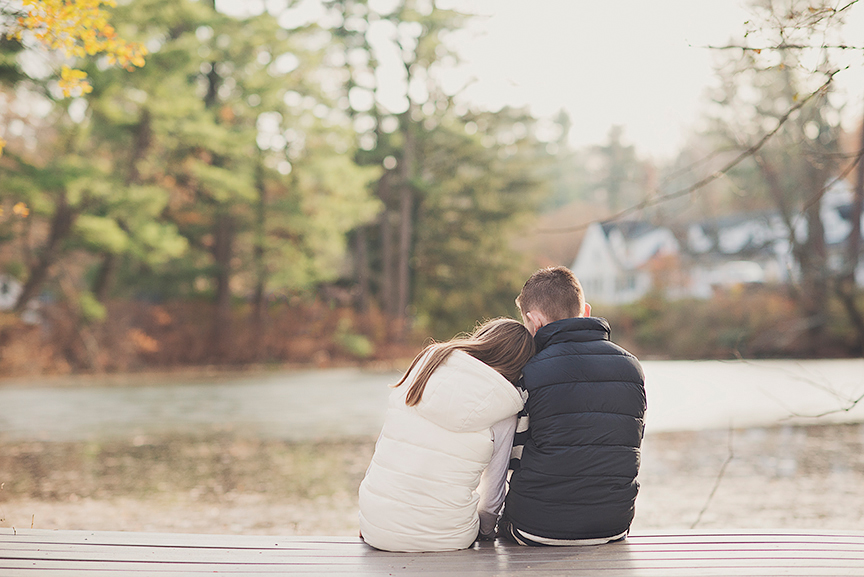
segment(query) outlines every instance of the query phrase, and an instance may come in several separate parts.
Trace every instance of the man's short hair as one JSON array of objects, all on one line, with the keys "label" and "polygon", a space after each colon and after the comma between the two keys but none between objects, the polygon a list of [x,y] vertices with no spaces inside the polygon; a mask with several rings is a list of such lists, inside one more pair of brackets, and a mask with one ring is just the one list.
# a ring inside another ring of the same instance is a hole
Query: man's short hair
[{"label": "man's short hair", "polygon": [[561,266],[544,268],[537,271],[527,280],[515,302],[523,314],[533,310],[543,313],[549,322],[581,316],[584,310],[585,300],[581,285],[576,277],[568,268]]}]

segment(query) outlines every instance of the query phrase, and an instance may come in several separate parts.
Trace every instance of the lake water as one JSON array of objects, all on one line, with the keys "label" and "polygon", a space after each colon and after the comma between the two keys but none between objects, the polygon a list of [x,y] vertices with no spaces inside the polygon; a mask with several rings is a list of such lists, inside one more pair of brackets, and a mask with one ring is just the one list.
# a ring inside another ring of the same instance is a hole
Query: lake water
[{"label": "lake water", "polygon": [[[195,379],[164,375],[155,376],[50,378],[30,380],[0,380],[0,439],[65,441],[112,438],[145,438],[149,434],[231,432],[291,440],[326,439],[377,435],[383,420],[389,388],[400,377],[400,373],[365,371],[358,368],[226,375]],[[864,359],[839,360],[773,361],[644,361],[649,409],[645,432],[720,429],[795,423],[864,422]]]}]

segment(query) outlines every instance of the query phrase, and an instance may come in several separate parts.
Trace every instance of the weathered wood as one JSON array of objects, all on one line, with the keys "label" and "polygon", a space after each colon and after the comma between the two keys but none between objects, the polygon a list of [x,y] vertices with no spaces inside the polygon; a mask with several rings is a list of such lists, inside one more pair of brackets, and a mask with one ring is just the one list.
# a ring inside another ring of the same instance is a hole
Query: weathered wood
[{"label": "weathered wood", "polygon": [[223,573],[238,575],[289,574],[303,576],[336,575],[373,575],[490,576],[529,575],[533,577],[601,575],[611,577],[757,576],[780,575],[816,576],[839,575],[864,576],[864,534],[851,533],[775,532],[751,532],[652,534],[632,536],[625,541],[602,546],[555,548],[529,548],[485,542],[469,550],[442,553],[402,554],[377,551],[355,538],[244,536],[0,529],[0,576],[9,577],[41,575],[76,576],[105,574],[166,576]]}]

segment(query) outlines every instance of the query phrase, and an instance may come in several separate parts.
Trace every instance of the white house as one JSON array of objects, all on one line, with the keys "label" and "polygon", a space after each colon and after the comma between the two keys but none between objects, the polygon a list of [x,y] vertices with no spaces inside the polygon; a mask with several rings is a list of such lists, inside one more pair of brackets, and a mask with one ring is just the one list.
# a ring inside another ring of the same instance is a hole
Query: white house
[{"label": "white house", "polygon": [[589,300],[611,304],[623,304],[637,300],[651,290],[655,282],[649,264],[655,258],[677,254],[679,250],[677,241],[669,229],[657,227],[643,222],[617,222],[604,224],[595,223],[588,228],[571,269],[580,281]]},{"label": "white house", "polygon": [[[653,289],[662,290],[670,298],[710,298],[717,288],[746,284],[782,284],[794,279],[798,273],[790,248],[787,227],[778,213],[766,211],[728,216],[690,224],[676,237],[672,230],[642,221],[614,222],[590,225],[571,268],[580,280],[589,301],[611,304],[625,304],[639,299]],[[831,185],[821,200],[820,212],[824,227],[830,268],[836,270],[842,264],[842,252],[851,229],[851,191],[844,181]],[[796,239],[803,240],[807,234],[806,221],[799,219],[794,222]],[[864,257],[854,272],[857,284],[864,287]],[[864,214],[862,214],[862,236],[864,240]]]},{"label": "white house", "polygon": [[759,212],[729,216],[689,225],[682,264],[687,269],[686,286],[680,287],[676,297],[710,298],[717,287],[728,287],[746,284],[775,284],[788,282],[795,265],[788,247],[786,228],[778,214],[769,212]]}]

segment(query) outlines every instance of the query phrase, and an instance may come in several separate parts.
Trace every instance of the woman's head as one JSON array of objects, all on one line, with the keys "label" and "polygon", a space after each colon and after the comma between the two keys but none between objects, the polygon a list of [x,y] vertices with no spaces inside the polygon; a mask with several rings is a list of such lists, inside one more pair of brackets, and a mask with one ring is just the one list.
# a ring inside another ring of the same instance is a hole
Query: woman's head
[{"label": "woman's head", "polygon": [[423,392],[430,376],[449,356],[451,352],[458,349],[467,353],[494,369],[510,382],[515,383],[520,376],[523,367],[534,354],[535,346],[533,338],[527,328],[517,321],[511,319],[497,318],[479,325],[469,336],[455,338],[449,341],[430,345],[417,356],[401,380],[395,386],[400,386],[406,381],[409,374],[424,355],[428,354],[428,358],[412,383],[406,398],[406,405],[413,406],[420,402]]},{"label": "woman's head", "polygon": [[514,384],[519,379],[522,369],[535,352],[535,345],[533,337],[523,324],[511,319],[499,318],[487,322],[477,327],[472,335],[458,347],[493,368]]}]

